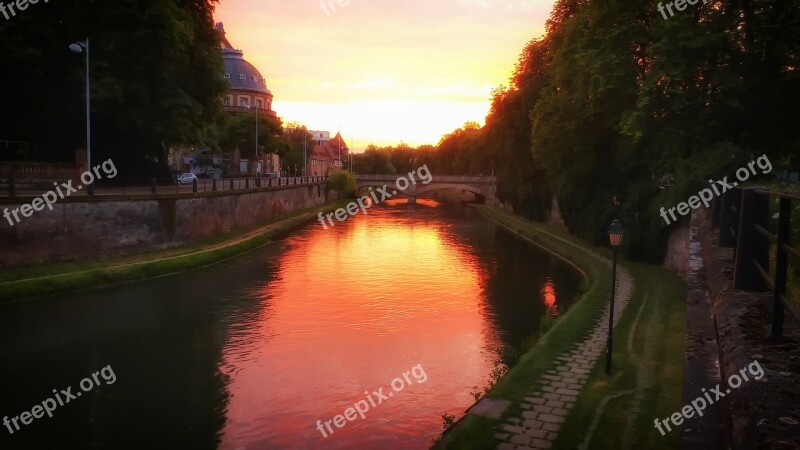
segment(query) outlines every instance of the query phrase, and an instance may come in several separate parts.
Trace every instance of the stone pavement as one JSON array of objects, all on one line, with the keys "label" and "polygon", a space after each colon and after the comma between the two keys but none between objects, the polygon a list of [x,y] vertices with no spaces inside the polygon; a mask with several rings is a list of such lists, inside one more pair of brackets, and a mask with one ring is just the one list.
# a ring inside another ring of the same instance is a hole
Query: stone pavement
[{"label": "stone pavement", "polygon": [[[578,343],[569,351],[555,358],[552,363],[554,367],[546,372],[536,383],[522,404],[522,417],[509,418],[495,436],[503,441],[496,449],[505,450],[550,449],[559,431],[595,364],[602,359],[604,361],[607,332],[609,305],[605,305],[604,311],[591,333],[583,342]],[[633,292],[632,276],[623,268],[618,265],[614,321],[616,326]]]}]

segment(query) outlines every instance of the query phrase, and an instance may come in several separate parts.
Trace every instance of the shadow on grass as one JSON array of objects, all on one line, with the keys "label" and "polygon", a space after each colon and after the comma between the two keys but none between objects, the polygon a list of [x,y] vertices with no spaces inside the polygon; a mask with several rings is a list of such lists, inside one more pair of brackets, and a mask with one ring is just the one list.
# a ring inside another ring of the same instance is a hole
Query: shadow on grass
[{"label": "shadow on grass", "polygon": [[[604,374],[604,359],[600,358],[560,431],[553,448],[591,448],[606,449],[641,448],[680,448],[680,430],[674,430],[669,436],[661,436],[652,424],[656,417],[662,418],[680,409],[682,396],[686,284],[678,277],[662,267],[639,264],[624,264],[632,276],[635,286],[627,307],[615,330],[615,343],[612,378]],[[512,402],[500,420],[467,416],[444,434],[435,449],[481,449],[496,448],[501,441],[494,436],[507,418],[521,415],[521,402],[543,374],[554,366],[555,357],[565,353],[591,333],[607,301],[610,290],[610,268],[605,260],[610,253],[607,249],[597,249],[562,231],[487,207],[478,207],[479,211],[492,220],[577,266],[587,279],[585,293],[532,348],[487,396]]]}]

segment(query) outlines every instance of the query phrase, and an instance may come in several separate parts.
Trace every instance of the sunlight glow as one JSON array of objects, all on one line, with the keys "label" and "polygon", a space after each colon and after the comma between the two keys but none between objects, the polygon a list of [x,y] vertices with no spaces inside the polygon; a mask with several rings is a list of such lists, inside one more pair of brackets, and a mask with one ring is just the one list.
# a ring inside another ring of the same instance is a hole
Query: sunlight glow
[{"label": "sunlight glow", "polygon": [[396,144],[403,141],[410,145],[436,144],[442,136],[469,121],[483,123],[489,109],[492,89],[506,83],[526,42],[543,34],[545,24],[554,0],[410,0],[401,2],[386,0],[350,0],[346,6],[325,12],[318,2],[263,2],[256,0],[227,0],[218,5],[215,20],[224,22],[228,38],[263,75],[275,97],[274,108],[286,122],[296,121],[315,129],[341,131],[346,139],[358,152],[371,142],[377,145]]}]

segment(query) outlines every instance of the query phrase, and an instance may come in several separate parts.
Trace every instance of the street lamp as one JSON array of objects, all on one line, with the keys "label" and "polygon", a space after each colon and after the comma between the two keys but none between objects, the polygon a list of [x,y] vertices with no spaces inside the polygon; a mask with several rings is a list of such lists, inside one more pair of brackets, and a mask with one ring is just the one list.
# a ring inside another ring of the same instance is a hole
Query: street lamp
[{"label": "street lamp", "polygon": [[[257,162],[260,170],[260,162],[261,164],[258,144],[259,131],[258,127],[258,123],[259,115],[257,105],[254,109],[256,117],[255,141],[255,145]],[[249,104],[244,104],[243,107],[250,111],[251,108]],[[259,174],[257,169],[257,175]]]},{"label": "street lamp", "polygon": [[[70,51],[77,54],[85,52],[86,72],[86,124],[87,158],[87,171],[91,171],[91,128],[90,105],[90,77],[89,64],[90,58],[89,49],[89,38],[87,37],[85,41],[73,43],[69,47]],[[87,195],[94,195],[94,188],[93,183],[87,185]]]},{"label": "street lamp", "polygon": [[307,169],[306,165],[307,161],[307,130],[303,127],[301,129],[304,135],[303,150],[303,176],[307,176]]},{"label": "street lamp", "polygon": [[610,226],[608,232],[610,243],[613,249],[612,266],[612,276],[611,295],[609,313],[609,318],[607,342],[607,351],[605,369],[606,374],[610,374],[611,370],[612,346],[612,338],[615,294],[616,280],[617,250],[621,244],[623,235],[623,229],[620,221],[615,219]]}]

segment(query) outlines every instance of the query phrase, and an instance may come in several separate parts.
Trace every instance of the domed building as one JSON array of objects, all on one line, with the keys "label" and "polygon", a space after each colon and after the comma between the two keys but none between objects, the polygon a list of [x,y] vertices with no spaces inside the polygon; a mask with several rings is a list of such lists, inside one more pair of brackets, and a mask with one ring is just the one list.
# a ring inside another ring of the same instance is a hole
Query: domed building
[{"label": "domed building", "polygon": [[[272,109],[273,94],[267,87],[265,79],[255,67],[243,58],[243,51],[233,47],[226,36],[223,23],[219,22],[214,26],[219,34],[224,70],[223,77],[229,83],[229,88],[222,98],[225,111],[231,114],[257,114],[266,121],[266,116],[278,117]],[[223,176],[254,176],[269,172],[277,172],[281,170],[280,159],[277,154],[260,151],[264,145],[259,145],[254,155],[247,159],[242,159],[240,147],[222,149],[223,156],[213,156],[209,150],[195,147],[183,148],[179,147],[171,149],[167,157],[171,168],[177,172],[190,172],[198,175],[219,176],[220,171]]]},{"label": "domed building", "polygon": [[243,51],[233,47],[226,37],[223,22],[218,22],[215,27],[220,35],[224,69],[224,77],[231,87],[223,99],[223,103],[226,111],[233,112],[247,111],[247,107],[255,107],[260,113],[275,116],[277,115],[272,109],[273,95],[267,87],[265,79],[255,67],[243,58]]}]

